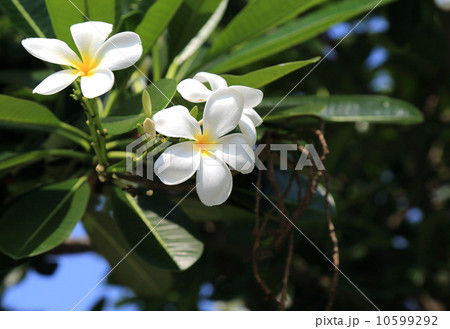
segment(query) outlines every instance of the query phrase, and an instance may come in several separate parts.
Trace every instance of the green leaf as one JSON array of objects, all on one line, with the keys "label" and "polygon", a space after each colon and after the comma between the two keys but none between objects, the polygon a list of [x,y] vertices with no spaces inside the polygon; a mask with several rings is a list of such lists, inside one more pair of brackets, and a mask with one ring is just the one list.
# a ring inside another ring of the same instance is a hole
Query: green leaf
[{"label": "green leaf", "polygon": [[[130,248],[113,219],[109,217],[105,210],[101,212],[87,212],[83,220],[84,226],[91,240],[94,249],[106,258],[110,265],[115,268],[111,275],[113,281],[127,286],[134,290],[137,295],[149,297],[162,295],[170,289],[173,280],[170,272],[155,267],[146,262],[134,252],[129,253]],[[120,265],[116,266],[120,261]]]},{"label": "green leaf", "polygon": [[[291,22],[279,28],[272,33],[250,42],[238,50],[225,57],[220,57],[207,65],[202,69],[209,72],[218,73],[226,72],[249,64],[259,60],[283,51],[312,38],[327,30],[330,27],[335,24],[352,18],[370,10],[380,1],[377,0],[348,0],[338,3],[333,3],[312,13]],[[385,0],[379,5],[384,5],[396,0]]]},{"label": "green leaf", "polygon": [[31,129],[54,132],[71,140],[78,143],[87,149],[91,149],[88,143],[89,137],[82,131],[59,120],[53,113],[43,106],[37,103],[30,101],[4,95],[0,95],[0,101],[1,105],[0,110],[0,126],[5,126],[9,128]]},{"label": "green leaf", "polygon": [[[351,122],[364,121],[376,123],[414,124],[421,123],[424,119],[423,114],[414,106],[404,101],[383,96],[370,96],[351,95],[347,96],[332,96],[323,98],[311,96],[288,97],[263,120],[267,121],[276,120],[289,117],[303,115],[313,115],[318,116],[327,122]],[[262,104],[257,108],[262,116],[269,112],[277,103],[279,99],[264,99]]]},{"label": "green leaf", "polygon": [[85,4],[85,0],[73,0],[69,1],[53,0],[45,0],[47,8],[51,21],[54,33],[57,39],[59,39],[65,42],[73,49],[77,49],[71,35],[70,30],[70,26],[77,23],[83,22],[86,20],[84,16],[86,12]]},{"label": "green leaf", "polygon": [[146,116],[142,113],[137,115],[126,116],[108,117],[103,120],[103,128],[107,129],[108,133],[107,137],[110,137],[123,134],[136,129],[138,123],[142,124]]},{"label": "green leaf", "polygon": [[24,196],[6,210],[0,219],[0,251],[15,259],[19,259],[40,254],[52,249],[66,240],[79,220],[83,215],[89,199],[89,188],[86,177],[82,177],[43,187]]},{"label": "green leaf", "polygon": [[115,23],[116,0],[85,0],[88,7],[86,12],[86,16],[92,21],[97,21],[106,22],[114,25]]},{"label": "green leaf", "polygon": [[196,119],[197,119],[198,113],[198,106],[194,106],[190,111],[190,115]]},{"label": "green leaf", "polygon": [[53,156],[59,157],[63,157],[76,158],[89,161],[93,159],[87,154],[80,153],[72,150],[67,150],[49,149],[47,150],[37,150],[21,154],[15,154],[12,156],[5,158],[1,157],[0,168],[0,172],[11,169],[17,170],[25,166]]},{"label": "green leaf", "polygon": [[269,67],[248,73],[240,76],[234,75],[221,75],[227,81],[228,85],[242,85],[254,88],[259,88],[268,84],[294,71],[306,66],[317,62],[321,57],[317,57],[309,60],[299,61],[281,64]]},{"label": "green leaf", "polygon": [[[162,79],[152,84],[146,88],[150,96],[152,106],[152,110],[153,114],[154,114],[163,109],[170,103],[176,92],[177,83],[176,80],[170,79]],[[111,111],[116,115],[123,115],[138,114],[142,113],[142,94],[140,93],[128,99],[124,102],[117,108]]]},{"label": "green leaf", "polygon": [[53,34],[49,17],[46,9],[44,0],[0,0],[0,7],[4,13],[8,16],[12,23],[29,37],[39,37],[43,38],[48,37],[53,37]]},{"label": "green leaf", "polygon": [[281,1],[265,0],[255,0],[248,3],[246,7],[240,12],[214,41],[208,57],[210,58],[229,49],[239,43],[250,39],[270,29],[280,25],[290,20],[299,14],[324,1],[325,0],[305,0],[301,1],[295,0],[285,0]]},{"label": "green leaf", "polygon": [[149,8],[141,22],[137,27],[135,31],[140,36],[143,47],[143,55],[147,54],[150,50],[158,38],[165,29],[180,6],[183,0],[158,0]]},{"label": "green leaf", "polygon": [[156,266],[170,270],[178,271],[187,269],[195,263],[200,257],[203,251],[203,244],[194,237],[193,228],[189,227],[190,222],[186,215],[168,200],[159,195],[147,196],[140,196],[135,199],[125,192],[115,187],[112,194],[112,204],[114,216],[129,245],[133,247],[146,237],[135,250],[143,259]]},{"label": "green leaf", "polygon": [[2,105],[0,108],[0,125],[27,127],[33,126],[52,127],[59,127],[61,122],[55,115],[42,105],[34,102],[0,94],[0,102]]},{"label": "green leaf", "polygon": [[56,37],[61,40],[66,42],[72,49],[76,50],[76,47],[70,32],[70,27],[74,24],[90,20],[95,21],[101,21],[114,24],[115,14],[115,0],[72,0],[68,1],[54,0],[45,0],[47,8]]},{"label": "green leaf", "polygon": [[185,0],[181,5],[179,9],[169,25],[170,36],[169,43],[169,49],[171,57],[172,58],[179,54],[190,41],[194,38],[218,7],[222,0]]}]

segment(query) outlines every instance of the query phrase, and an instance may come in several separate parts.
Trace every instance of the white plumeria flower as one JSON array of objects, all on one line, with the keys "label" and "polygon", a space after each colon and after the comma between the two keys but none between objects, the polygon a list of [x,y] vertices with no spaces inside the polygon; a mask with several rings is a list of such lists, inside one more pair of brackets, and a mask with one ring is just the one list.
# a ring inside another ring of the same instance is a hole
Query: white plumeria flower
[{"label": "white plumeria flower", "polygon": [[441,9],[445,11],[450,11],[450,0],[435,0],[436,5]]},{"label": "white plumeria flower", "polygon": [[[207,101],[216,90],[227,88],[240,92],[244,98],[244,109],[243,114],[239,123],[239,128],[248,137],[250,146],[255,146],[257,136],[255,127],[257,127],[262,124],[263,120],[253,108],[260,104],[263,98],[263,92],[257,89],[243,86],[232,86],[228,87],[227,82],[223,78],[218,75],[205,72],[200,72],[195,75],[193,79],[185,79],[178,84],[177,89],[184,99],[194,103],[201,103]],[[210,90],[203,84],[208,82],[212,90]]]},{"label": "white plumeria flower", "polygon": [[32,55],[46,62],[73,67],[55,73],[46,78],[34,89],[33,93],[48,95],[54,94],[62,90],[81,77],[81,91],[86,98],[95,98],[109,91],[114,83],[114,75],[112,71],[123,69],[132,66],[141,57],[143,50],[139,36],[133,32],[125,32],[119,33],[106,40],[113,28],[111,24],[91,21],[72,25],[70,29],[72,36],[79,51],[81,58],[64,42],[58,39],[36,38],[30,38],[22,40],[22,45]]},{"label": "white plumeria flower", "polygon": [[203,118],[203,132],[198,123],[184,106],[174,106],[156,113],[153,117],[157,131],[166,136],[180,138],[186,138],[190,140],[176,144],[167,148],[155,163],[154,168],[156,174],[164,184],[171,185],[179,184],[186,181],[196,173],[197,193],[201,201],[208,206],[219,205],[226,201],[232,191],[232,176],[228,166],[243,173],[250,173],[254,167],[255,156],[245,136],[240,133],[227,134],[236,128],[242,115],[244,102],[242,95],[235,90],[221,89],[212,94],[206,103]]}]

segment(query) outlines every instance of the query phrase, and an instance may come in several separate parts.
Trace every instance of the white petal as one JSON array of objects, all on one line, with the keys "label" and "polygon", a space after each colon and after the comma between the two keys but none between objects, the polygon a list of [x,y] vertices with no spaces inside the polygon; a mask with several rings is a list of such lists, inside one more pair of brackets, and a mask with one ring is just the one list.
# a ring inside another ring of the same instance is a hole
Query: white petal
[{"label": "white petal", "polygon": [[201,154],[200,156],[200,151],[195,151],[193,142],[184,142],[168,147],[156,161],[154,166],[154,170],[156,174],[164,184],[171,185],[179,184],[189,179],[199,169]]},{"label": "white petal", "polygon": [[62,90],[71,84],[79,76],[76,70],[67,69],[66,70],[59,71],[49,76],[40,83],[32,92],[43,95],[51,95],[56,93]]},{"label": "white petal", "polygon": [[89,75],[81,77],[81,90],[83,95],[88,98],[94,98],[102,95],[109,91],[112,87],[114,83],[114,74],[110,70],[106,69],[98,69],[100,68],[90,71]]},{"label": "white petal", "polygon": [[201,130],[199,125],[197,121],[191,116],[187,108],[179,105],[167,108],[156,113],[153,117],[157,131],[162,134],[169,137],[175,137],[182,138],[195,139],[195,136],[201,134]]},{"label": "white petal", "polygon": [[257,127],[261,125],[263,121],[263,120],[255,110],[251,108],[244,108],[243,115],[243,117],[247,117],[248,118],[252,121],[254,126]]},{"label": "white petal", "polygon": [[139,35],[133,32],[123,32],[115,35],[108,39],[98,50],[95,56],[99,63],[99,67],[107,68],[113,71],[123,69],[132,66],[138,61],[142,54],[143,50]]},{"label": "white petal", "polygon": [[217,148],[213,152],[217,157],[228,164],[233,169],[245,174],[252,172],[254,168],[255,157],[254,152],[252,148],[248,143],[246,137],[242,134],[236,133],[238,134],[231,134],[220,138],[217,142]]},{"label": "white petal", "polygon": [[104,42],[112,31],[114,25],[107,23],[103,22],[89,21],[90,22],[79,23],[71,26],[70,29],[72,36],[79,51],[82,56],[83,60],[90,59],[94,56],[97,50]]},{"label": "white petal", "polygon": [[75,62],[75,64],[80,62],[78,57],[75,53],[66,43],[62,41],[57,39],[35,38],[30,38],[22,40],[22,44],[27,51],[32,55],[44,61],[56,64],[73,66]]},{"label": "white petal", "polygon": [[256,143],[257,135],[256,129],[253,123],[249,118],[244,115],[243,115],[239,123],[239,128],[246,138],[249,145],[253,147]]},{"label": "white petal", "polygon": [[206,156],[201,157],[200,167],[197,173],[196,181],[197,183],[197,193],[202,203],[208,206],[218,205],[224,203],[228,198],[231,193],[232,187],[232,176],[230,171],[226,164],[223,161]]},{"label": "white petal", "polygon": [[257,89],[244,86],[230,86],[230,88],[231,88],[238,91],[243,95],[244,99],[244,108],[247,109],[251,109],[255,107],[260,104],[263,98],[263,94],[262,91]]},{"label": "white petal", "polygon": [[193,78],[203,83],[209,82],[208,83],[210,84],[212,91],[214,91],[220,88],[226,88],[227,86],[227,82],[223,78],[218,75],[205,72],[198,72]]},{"label": "white petal", "polygon": [[203,117],[203,121],[204,131],[213,139],[219,138],[237,127],[243,112],[243,98],[240,93],[228,88],[224,88],[216,91],[211,95],[206,104]]},{"label": "white petal", "polygon": [[205,85],[197,80],[193,79],[185,79],[178,84],[177,89],[183,98],[191,102],[195,103],[199,103],[206,102],[212,92],[208,89],[207,89]]}]

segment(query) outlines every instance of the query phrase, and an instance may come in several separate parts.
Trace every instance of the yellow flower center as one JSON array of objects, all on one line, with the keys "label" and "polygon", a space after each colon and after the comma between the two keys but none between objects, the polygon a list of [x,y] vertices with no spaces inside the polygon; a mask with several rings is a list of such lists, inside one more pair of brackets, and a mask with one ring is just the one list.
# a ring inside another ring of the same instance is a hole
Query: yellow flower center
[{"label": "yellow flower center", "polygon": [[85,76],[89,76],[92,75],[92,71],[97,68],[97,64],[98,65],[96,61],[88,57],[83,58],[83,60],[78,63],[74,64],[75,68],[79,71],[81,77]]},{"label": "yellow flower center", "polygon": [[209,134],[208,134],[204,132],[203,134],[198,134],[194,136],[196,140],[196,142],[194,142],[194,147],[197,151],[200,150],[203,156],[209,156],[210,150],[215,147],[213,146],[218,143],[214,140],[210,138]]}]

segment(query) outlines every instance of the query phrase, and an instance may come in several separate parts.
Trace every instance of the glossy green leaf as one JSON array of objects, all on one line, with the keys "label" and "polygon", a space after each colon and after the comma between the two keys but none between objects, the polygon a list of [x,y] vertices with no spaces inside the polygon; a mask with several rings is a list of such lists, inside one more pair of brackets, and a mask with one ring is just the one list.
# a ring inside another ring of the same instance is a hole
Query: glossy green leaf
[{"label": "glossy green leaf", "polygon": [[[372,9],[380,1],[376,0],[348,0],[338,3],[334,3],[313,12],[312,13],[291,22],[279,28],[272,33],[250,42],[238,50],[223,58],[219,58],[213,62],[206,65],[203,69],[210,72],[217,73],[226,72],[238,68],[283,51],[312,38],[325,31],[334,24],[353,18]],[[384,5],[396,0],[385,0],[379,5]]]},{"label": "glossy green leaf", "polygon": [[190,115],[196,119],[197,119],[198,114],[199,110],[198,112],[198,106],[194,106],[190,111]]},{"label": "glossy green leaf", "polygon": [[70,30],[70,26],[77,23],[83,22],[87,19],[83,16],[86,15],[85,0],[73,0],[69,1],[53,0],[45,0],[47,9],[50,17],[54,33],[57,38],[65,42],[73,49],[77,49],[71,35]]},{"label": "glossy green leaf", "polygon": [[158,38],[165,29],[177,11],[183,1],[184,0],[158,0],[149,8],[141,22],[137,27],[135,31],[141,37],[143,48],[143,54],[148,53]]},{"label": "glossy green leaf", "polygon": [[43,187],[25,195],[7,209],[0,219],[0,251],[15,259],[19,259],[40,254],[52,249],[66,240],[79,220],[83,215],[89,199],[89,187],[87,183],[87,178],[73,179]]},{"label": "glossy green leaf", "polygon": [[25,127],[32,126],[55,127],[59,127],[61,122],[55,115],[42,105],[34,102],[0,94],[0,102],[2,106],[0,108],[0,125],[17,126]]},{"label": "glossy green leaf", "polygon": [[130,249],[114,220],[104,210],[100,212],[87,212],[83,220],[84,226],[91,240],[94,249],[106,258],[110,265],[115,268],[111,275],[113,282],[125,285],[131,288],[139,296],[144,296],[149,297],[156,296],[160,296],[167,292],[172,284],[173,279],[170,272],[155,267],[146,262],[134,252],[129,253]]},{"label": "glossy green leaf", "polygon": [[157,194],[151,197],[145,196],[140,196],[136,198],[131,197],[128,193],[116,188],[112,192],[112,204],[114,216],[122,232],[130,246],[134,246],[144,239],[135,250],[143,259],[156,266],[170,270],[178,271],[187,269],[195,263],[200,257],[203,251],[203,244],[195,237],[194,228],[189,226],[190,222],[186,215],[178,208],[168,200]]},{"label": "glossy green leaf", "polygon": [[126,133],[132,130],[136,129],[138,123],[142,124],[146,116],[142,113],[137,115],[126,116],[108,117],[103,120],[103,128],[107,129],[108,133],[108,137],[110,137]]},{"label": "glossy green leaf", "polygon": [[404,101],[383,96],[367,96],[354,95],[350,96],[332,96],[324,98],[309,96],[289,97],[284,100],[272,111],[272,109],[280,99],[265,99],[258,109],[259,113],[263,116],[270,111],[264,121],[276,120],[289,117],[303,115],[314,115],[318,116],[327,122],[351,122],[364,121],[376,123],[415,124],[422,122],[424,118],[422,113],[414,106]]},{"label": "glossy green leaf", "polygon": [[73,49],[77,49],[70,33],[70,27],[74,24],[90,20],[93,21],[101,21],[114,24],[115,14],[115,0],[73,0],[69,1],[53,0],[45,0],[48,12],[50,17],[54,32],[57,38],[64,41]]},{"label": "glossy green leaf", "polygon": [[27,37],[52,37],[53,34],[48,13],[45,6],[45,0],[0,0],[0,7],[5,14],[6,14],[13,24],[27,35]]},{"label": "glossy green leaf", "polygon": [[92,21],[100,21],[109,23],[114,25],[115,23],[116,0],[85,0],[87,5],[87,9],[86,16]]},{"label": "glossy green leaf", "polygon": [[3,171],[12,169],[17,170],[25,166],[50,157],[63,157],[76,158],[87,161],[92,160],[91,155],[81,153],[71,150],[47,149],[49,150],[38,150],[32,151],[25,153],[19,154],[15,154],[9,157],[5,158],[1,157],[0,167],[0,171]]},{"label": "glossy green leaf", "polygon": [[210,51],[209,58],[229,49],[239,43],[250,39],[270,29],[280,25],[290,20],[301,13],[324,1],[325,0],[305,0],[301,1],[295,0],[285,0],[281,1],[265,0],[255,0],[248,3],[246,7],[233,19],[214,41],[213,45]]},{"label": "glossy green leaf", "polygon": [[43,106],[37,103],[30,101],[4,95],[0,95],[0,126],[11,128],[32,129],[53,132],[72,140],[89,149],[89,146],[86,141],[90,138],[82,131],[59,120],[53,113]]},{"label": "glossy green leaf", "polygon": [[[152,113],[154,114],[163,109],[167,107],[170,103],[176,92],[176,87],[177,85],[176,80],[168,79],[162,79],[151,85],[146,88],[150,96],[152,107]],[[142,93],[135,95],[124,102],[117,108],[111,111],[114,115],[118,115],[123,116],[134,114],[138,114],[142,113]]]},{"label": "glossy green leaf", "polygon": [[317,57],[312,59],[303,61],[299,61],[281,64],[269,67],[238,76],[236,75],[229,75],[227,74],[221,76],[227,81],[228,85],[242,85],[254,88],[259,88],[264,86],[280,78],[301,68],[306,66],[317,62],[321,58]]}]

